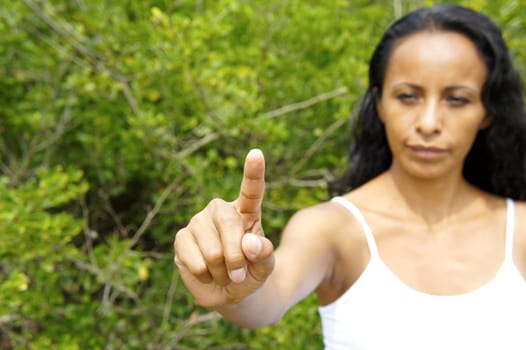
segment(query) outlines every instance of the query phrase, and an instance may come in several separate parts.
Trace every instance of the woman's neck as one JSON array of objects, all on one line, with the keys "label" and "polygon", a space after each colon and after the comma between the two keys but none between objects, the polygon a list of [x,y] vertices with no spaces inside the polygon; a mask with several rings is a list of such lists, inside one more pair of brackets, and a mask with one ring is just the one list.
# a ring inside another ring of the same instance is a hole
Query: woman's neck
[{"label": "woman's neck", "polygon": [[464,180],[461,174],[453,174],[434,179],[425,179],[413,177],[394,168],[390,168],[385,174],[385,180],[391,182],[393,190],[393,198],[397,198],[396,202],[400,205],[400,201],[405,204],[410,213],[424,221],[427,226],[431,228],[439,225],[446,224],[460,215],[475,202],[477,192],[475,188]]}]

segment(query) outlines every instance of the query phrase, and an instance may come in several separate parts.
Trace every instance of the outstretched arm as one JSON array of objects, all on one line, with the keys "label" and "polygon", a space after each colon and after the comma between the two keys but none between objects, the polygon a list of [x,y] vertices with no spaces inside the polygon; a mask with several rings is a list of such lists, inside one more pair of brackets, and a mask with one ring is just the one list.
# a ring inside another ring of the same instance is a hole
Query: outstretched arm
[{"label": "outstretched arm", "polygon": [[319,227],[318,220],[310,214],[297,214],[286,227],[279,250],[274,251],[272,244],[263,234],[261,206],[264,194],[265,182],[264,177],[265,163],[262,151],[252,149],[247,156],[244,168],[244,174],[238,198],[231,203],[218,199],[212,200],[204,210],[194,216],[188,225],[177,233],[175,241],[175,260],[183,280],[189,290],[201,305],[214,308],[234,323],[247,327],[256,327],[277,322],[288,308],[314,290],[328,272],[331,260],[328,244],[316,227]]}]

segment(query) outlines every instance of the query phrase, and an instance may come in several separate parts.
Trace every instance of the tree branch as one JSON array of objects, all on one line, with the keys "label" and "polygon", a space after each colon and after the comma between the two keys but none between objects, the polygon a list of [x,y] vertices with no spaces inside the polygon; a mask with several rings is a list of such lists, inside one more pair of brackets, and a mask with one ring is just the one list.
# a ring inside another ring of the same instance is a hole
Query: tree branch
[{"label": "tree branch", "polygon": [[296,111],[308,108],[323,101],[345,95],[349,92],[346,87],[341,87],[333,91],[320,94],[309,99],[301,102],[290,104],[274,110],[264,113],[266,117],[270,119],[274,118]]},{"label": "tree branch", "polygon": [[219,132],[215,132],[217,133],[213,133],[206,135],[198,140],[194,142],[187,147],[185,147],[182,151],[178,152],[174,155],[174,159],[179,160],[185,159],[186,158],[199,149],[204,146],[211,142],[212,142],[218,139],[221,135]]},{"label": "tree branch", "polygon": [[325,130],[312,145],[302,157],[300,161],[296,163],[291,172],[293,174],[298,173],[301,168],[305,165],[305,163],[309,161],[314,154],[316,154],[323,145],[324,141],[332,134],[348,121],[343,119],[338,119],[327,128]]},{"label": "tree branch", "polygon": [[161,194],[155,204],[154,208],[148,212],[145,219],[130,241],[129,246],[131,248],[136,245],[142,236],[147,230],[150,227],[153,220],[159,212],[162,206],[168,197],[175,188],[177,183],[178,182],[174,181],[168,185]]}]

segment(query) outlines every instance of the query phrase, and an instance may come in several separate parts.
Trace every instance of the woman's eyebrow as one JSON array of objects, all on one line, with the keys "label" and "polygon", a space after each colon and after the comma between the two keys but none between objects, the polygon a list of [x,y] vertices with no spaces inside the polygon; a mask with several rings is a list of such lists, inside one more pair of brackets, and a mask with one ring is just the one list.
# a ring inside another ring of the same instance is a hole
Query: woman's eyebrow
[{"label": "woman's eyebrow", "polygon": [[[457,90],[468,90],[474,93],[479,93],[480,89],[470,85],[452,85],[450,86],[446,86],[444,90],[448,92],[454,91]],[[395,89],[396,88],[406,87],[417,90],[424,90],[425,88],[417,84],[412,83],[408,82],[399,82],[392,85],[391,84],[391,88]]]},{"label": "woman's eyebrow", "polygon": [[421,86],[413,83],[407,82],[400,82],[392,85],[391,88],[408,87],[414,89],[421,90],[424,88]]},{"label": "woman's eyebrow", "polygon": [[481,91],[477,88],[469,85],[455,85],[451,86],[447,86],[445,90],[449,92],[451,91],[460,90],[468,90],[475,93],[479,93]]}]

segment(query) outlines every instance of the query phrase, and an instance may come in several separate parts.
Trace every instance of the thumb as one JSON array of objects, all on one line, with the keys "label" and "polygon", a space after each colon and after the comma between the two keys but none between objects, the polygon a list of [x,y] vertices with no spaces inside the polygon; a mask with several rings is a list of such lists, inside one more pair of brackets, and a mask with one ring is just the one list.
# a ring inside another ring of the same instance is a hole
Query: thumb
[{"label": "thumb", "polygon": [[252,233],[248,233],[243,236],[242,243],[242,249],[248,261],[247,268],[247,275],[259,284],[264,282],[274,269],[274,258],[272,242],[263,236],[260,236]]},{"label": "thumb", "polygon": [[273,246],[272,242],[268,239],[262,236],[257,235],[252,233],[247,233],[243,236],[241,245],[244,254],[250,262],[254,262],[255,263],[264,261],[271,257],[273,252]]}]

